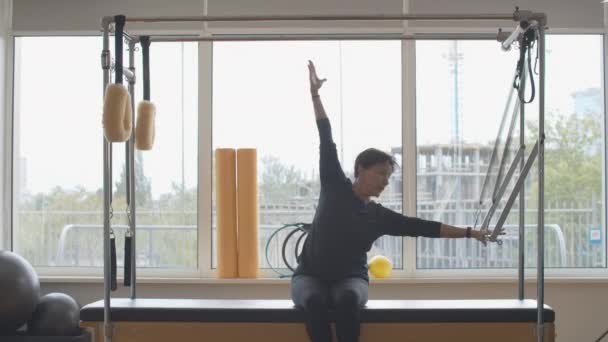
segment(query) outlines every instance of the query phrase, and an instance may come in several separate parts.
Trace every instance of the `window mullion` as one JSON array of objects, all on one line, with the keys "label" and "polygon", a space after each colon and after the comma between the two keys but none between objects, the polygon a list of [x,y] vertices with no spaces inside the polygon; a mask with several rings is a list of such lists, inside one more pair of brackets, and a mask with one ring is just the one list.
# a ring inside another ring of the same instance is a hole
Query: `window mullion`
[{"label": "window mullion", "polygon": [[212,166],[212,54],[212,43],[208,42],[202,42],[198,44],[199,67],[198,72],[198,114],[199,118],[198,123],[198,199],[198,266],[201,277],[210,277],[212,273]]},{"label": "window mullion", "polygon": [[[6,113],[0,123],[0,130],[3,134],[3,139],[0,143],[0,159],[3,164],[2,171],[0,171],[0,187],[3,191],[0,200],[0,224],[3,226],[0,229],[0,249],[12,250],[13,204],[13,188],[12,184],[13,180],[13,141],[14,137],[13,130],[13,122],[14,118],[13,109],[13,94],[14,84],[13,73],[14,51],[14,39],[9,30],[6,35],[4,56],[0,56],[3,63],[0,67],[4,72],[0,72],[0,74],[4,74],[5,78],[3,82],[5,91],[0,97],[4,95],[3,100],[0,100],[0,111]],[[7,19],[9,25],[11,17],[8,14]]]},{"label": "window mullion", "polygon": [[[416,100],[415,55],[415,41],[403,41],[402,46],[402,82],[403,86],[402,107],[402,153],[403,187],[402,191],[403,197],[403,211],[405,215],[412,216],[416,216],[416,169],[417,165],[416,160]],[[414,275],[416,268],[416,238],[405,238],[403,245],[403,263],[406,276],[410,277]]]}]

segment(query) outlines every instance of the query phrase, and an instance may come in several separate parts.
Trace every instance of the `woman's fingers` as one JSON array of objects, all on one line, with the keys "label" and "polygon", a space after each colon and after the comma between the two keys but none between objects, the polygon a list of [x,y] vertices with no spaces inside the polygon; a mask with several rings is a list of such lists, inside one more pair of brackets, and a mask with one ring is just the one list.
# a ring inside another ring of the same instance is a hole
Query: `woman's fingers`
[{"label": "woman's fingers", "polygon": [[316,88],[314,89],[319,89],[322,85],[328,79],[324,78],[325,79],[319,79],[316,73],[315,67],[313,62],[309,60],[308,62],[309,76],[310,82],[312,87]]},{"label": "woman's fingers", "polygon": [[[505,235],[506,233],[504,229],[505,228],[501,228],[497,234],[498,235]],[[492,235],[493,231],[488,231],[488,234],[491,235]]]}]

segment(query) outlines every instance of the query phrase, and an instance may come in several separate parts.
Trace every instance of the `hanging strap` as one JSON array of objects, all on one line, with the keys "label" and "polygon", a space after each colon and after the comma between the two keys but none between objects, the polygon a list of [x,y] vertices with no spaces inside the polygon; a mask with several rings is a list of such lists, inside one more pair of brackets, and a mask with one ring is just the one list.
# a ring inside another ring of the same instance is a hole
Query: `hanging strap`
[{"label": "hanging strap", "polygon": [[111,290],[114,291],[117,289],[117,268],[116,249],[115,236],[113,231],[111,229],[110,233],[110,237],[111,259]]},{"label": "hanging strap", "polygon": [[115,84],[122,84],[123,80],[123,47],[124,29],[126,18],[124,15],[118,15],[114,17],[115,23],[115,52],[116,56],[115,65]]},{"label": "hanging strap", "polygon": [[[533,75],[531,52],[532,48],[536,39],[536,30],[532,29],[528,29],[523,35],[523,36],[520,48],[520,56],[517,65],[517,76],[514,81],[513,87],[518,90],[520,101],[525,104],[533,102],[535,95],[535,85]],[[526,62],[527,62],[529,81],[530,79],[530,88],[531,92],[530,99],[526,101],[524,93],[520,91],[521,82],[524,77]],[[522,28],[526,29],[530,25],[526,22],[522,22]]]},{"label": "hanging strap", "polygon": [[148,36],[141,36],[140,41],[142,48],[142,53],[143,75],[143,99],[150,101],[150,61],[149,57],[150,37]]},{"label": "hanging strap", "polygon": [[132,240],[132,236],[130,230],[127,231],[125,235],[124,256],[124,286],[131,286],[131,262]]}]

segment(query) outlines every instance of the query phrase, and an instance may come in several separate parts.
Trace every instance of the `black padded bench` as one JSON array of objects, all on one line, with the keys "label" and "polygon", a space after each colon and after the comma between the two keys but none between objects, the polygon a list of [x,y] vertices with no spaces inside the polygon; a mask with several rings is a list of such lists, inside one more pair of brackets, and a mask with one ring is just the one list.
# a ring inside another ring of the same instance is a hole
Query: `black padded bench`
[{"label": "black padded bench", "polygon": [[[307,340],[302,313],[294,307],[290,300],[217,300],[175,299],[112,299],[111,318],[114,325],[114,342],[128,341],[165,341],[173,337],[180,341],[275,341],[288,340],[292,342]],[[370,300],[362,312],[362,341],[443,341],[447,338],[453,341],[465,340],[470,341],[536,341],[537,303],[532,300]],[[103,334],[103,301],[97,301],[82,308],[81,313],[82,326],[94,329],[99,342]],[[545,341],[554,341],[554,328],[555,312],[546,305],[544,310],[545,332]]]}]

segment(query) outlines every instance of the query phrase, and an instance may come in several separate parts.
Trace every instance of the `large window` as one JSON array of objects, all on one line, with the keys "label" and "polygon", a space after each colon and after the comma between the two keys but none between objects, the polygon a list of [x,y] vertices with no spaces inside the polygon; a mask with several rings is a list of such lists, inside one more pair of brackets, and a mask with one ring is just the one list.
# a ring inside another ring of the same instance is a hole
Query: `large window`
[{"label": "large window", "polygon": [[[401,161],[401,42],[279,42],[215,43],[213,49],[213,147],[253,147],[258,149],[258,166],[260,217],[260,252],[264,252],[267,239],[276,228],[288,223],[311,222],[319,195],[318,154],[318,135],[309,91],[307,61],[313,60],[321,77],[328,79],[321,92],[324,105],[332,124],[333,135],[343,170],[353,180],[353,164],[358,153],[369,147],[376,147],[394,155]],[[386,237],[377,241],[370,254],[388,255],[398,268],[402,268],[402,238]],[[401,167],[392,176],[391,185],[378,201],[401,213],[402,203]],[[269,252],[272,267],[284,267],[280,255],[282,241],[280,236]],[[261,267],[267,267],[266,258],[261,254]]]},{"label": "large window", "polygon": [[[307,60],[314,60],[320,76],[328,79],[320,93],[332,126],[340,161],[347,176],[353,179],[353,164],[358,152],[373,146],[394,155],[399,164],[379,202],[398,212],[403,212],[402,174],[416,173],[416,190],[417,216],[456,225],[479,227],[490,205],[489,199],[519,147],[519,120],[508,146],[506,130],[498,136],[500,121],[507,114],[507,129],[516,101],[507,104],[519,51],[502,52],[495,41],[416,41],[415,89],[404,89],[402,68],[402,44],[398,41],[290,41],[282,42],[219,42],[201,45],[194,43],[153,43],[151,50],[151,96],[157,107],[155,149],[136,153],[137,263],[139,267],[204,274],[215,266],[215,209],[212,204],[211,217],[200,217],[204,227],[198,227],[199,195],[215,201],[214,189],[198,189],[198,178],[214,171],[213,162],[199,170],[198,150],[210,140],[198,138],[199,121],[212,132],[211,149],[253,147],[258,151],[259,236],[260,268],[285,268],[280,247],[288,232],[279,236],[268,248],[270,266],[265,257],[267,240],[276,229],[286,224],[312,221],[319,194],[319,140],[309,93]],[[102,272],[102,158],[100,37],[19,37],[15,39],[13,170],[13,248],[38,267],[87,267],[93,272]],[[606,268],[605,211],[603,48],[601,35],[551,35],[547,37],[546,94],[545,197],[546,266],[556,268]],[[369,253],[390,256],[396,269],[512,268],[517,266],[519,206],[517,199],[505,224],[507,232],[502,245],[492,244],[485,248],[475,240],[418,238],[414,249],[403,251],[403,238],[381,237]],[[124,144],[113,144],[113,224],[120,266],[126,226]],[[536,266],[536,240],[538,171],[536,162],[525,181],[526,267]],[[526,106],[524,138],[527,158],[538,136],[538,78],[534,104]],[[403,127],[402,98],[408,93],[416,93],[416,127]],[[416,135],[416,157],[402,156],[402,138],[407,134]],[[518,167],[489,225],[494,226],[520,172]],[[199,109],[199,85],[211,82],[210,106]],[[136,101],[141,100],[141,59],[138,51]],[[204,60],[199,74],[199,48],[212,56],[211,62]],[[497,140],[497,156],[506,162],[489,164]],[[489,173],[486,194],[480,192]],[[48,51],[70,51],[65,56]],[[198,245],[213,247],[199,251]],[[210,81],[199,75],[212,75]]]},{"label": "large window", "polygon": [[[102,76],[100,63],[101,41],[100,37],[20,37],[15,39],[14,154],[14,228],[13,235],[14,249],[36,266],[102,266],[102,186],[103,182],[101,113],[102,109]],[[197,262],[197,96],[198,82],[197,44],[154,44],[151,49],[151,96],[157,107],[155,147],[152,151],[136,152],[135,162],[138,236],[137,264],[141,267],[162,268],[197,268]],[[121,265],[126,224],[124,144],[113,144],[113,225],[117,243],[118,261]],[[141,56],[137,53],[137,79],[141,81]],[[141,82],[137,84],[136,101],[141,100]]]},{"label": "large window", "polygon": [[[418,42],[416,46],[417,80],[417,208],[419,216],[464,226],[479,226],[488,209],[487,196],[480,196],[495,144],[498,139],[498,158],[507,160],[504,166],[490,167],[489,190],[491,194],[502,169],[503,174],[510,165],[512,157],[519,146],[519,120],[509,146],[505,146],[507,135],[497,136],[503,112],[510,117],[514,106],[506,106],[519,51],[503,52],[493,42],[457,41]],[[602,36],[597,35],[556,35],[547,37],[545,195],[546,267],[606,267],[604,215],[605,197],[603,185],[604,119]],[[492,244],[486,249],[474,240],[418,239],[417,268],[517,267],[519,206],[517,200],[505,225],[507,232],[502,246]],[[533,168],[525,181],[526,266],[536,266],[536,230],[538,199],[537,188],[538,170]],[[533,104],[525,107],[527,154],[538,137],[538,94]],[[513,189],[512,181],[491,223],[495,223],[504,206],[504,202]]]}]

